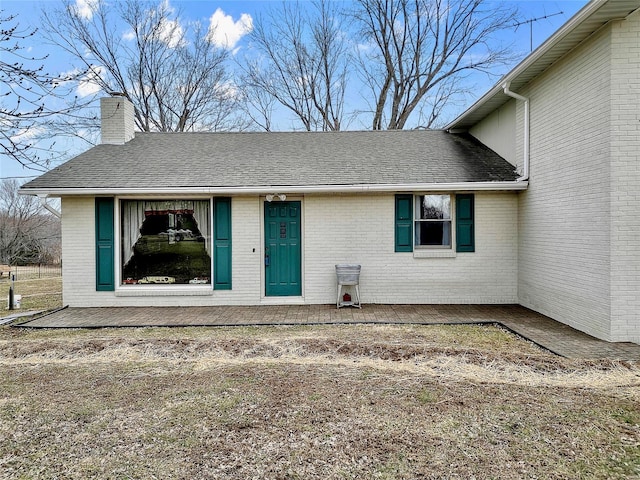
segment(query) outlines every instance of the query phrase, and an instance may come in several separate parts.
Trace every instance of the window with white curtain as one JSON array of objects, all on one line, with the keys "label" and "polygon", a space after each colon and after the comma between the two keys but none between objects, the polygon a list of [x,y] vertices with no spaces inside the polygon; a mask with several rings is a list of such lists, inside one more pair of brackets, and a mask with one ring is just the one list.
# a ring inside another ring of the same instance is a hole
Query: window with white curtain
[{"label": "window with white curtain", "polygon": [[138,284],[156,284],[160,285],[181,284],[194,285],[211,283],[211,216],[209,200],[121,200],[121,243],[122,281],[123,285]]}]

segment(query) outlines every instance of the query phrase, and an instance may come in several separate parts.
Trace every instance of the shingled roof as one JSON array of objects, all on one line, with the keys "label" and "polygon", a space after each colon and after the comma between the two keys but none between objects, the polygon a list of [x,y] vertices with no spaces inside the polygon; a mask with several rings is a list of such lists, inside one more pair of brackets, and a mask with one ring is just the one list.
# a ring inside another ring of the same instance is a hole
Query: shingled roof
[{"label": "shingled roof", "polygon": [[482,182],[514,182],[517,176],[512,165],[470,136],[437,131],[350,131],[344,132],[194,133],[136,133],[135,138],[123,145],[100,144],[23,186],[22,193],[123,193],[129,191],[161,192],[178,189],[204,191],[232,191],[236,189],[265,188],[294,190],[301,187],[335,187],[338,192],[341,186],[368,185],[374,190],[380,185],[452,184]]}]

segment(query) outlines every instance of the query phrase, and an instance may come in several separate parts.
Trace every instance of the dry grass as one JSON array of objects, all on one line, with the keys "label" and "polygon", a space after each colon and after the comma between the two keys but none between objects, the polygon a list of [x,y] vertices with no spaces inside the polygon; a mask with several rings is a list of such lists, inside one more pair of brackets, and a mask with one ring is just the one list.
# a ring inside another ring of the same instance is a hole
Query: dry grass
[{"label": "dry grass", "polygon": [[[11,275],[17,280],[37,279],[57,277],[61,277],[62,273],[62,269],[61,265],[19,265],[21,266],[11,265]],[[0,277],[0,280],[4,279],[8,281],[9,277],[5,271],[5,276]]]},{"label": "dry grass", "polygon": [[[62,277],[51,277],[47,278],[36,278],[14,281],[14,293],[22,296],[20,311],[43,310],[51,310],[62,306]],[[9,314],[7,301],[9,290],[11,284],[9,280],[4,277],[0,282],[0,317]]]},{"label": "dry grass", "polygon": [[640,365],[627,363],[571,361],[553,356],[499,328],[459,326],[358,326],[78,330],[24,330],[0,328],[0,478],[98,478],[341,479],[364,478],[395,479],[499,479],[542,478],[626,479],[640,477]]}]

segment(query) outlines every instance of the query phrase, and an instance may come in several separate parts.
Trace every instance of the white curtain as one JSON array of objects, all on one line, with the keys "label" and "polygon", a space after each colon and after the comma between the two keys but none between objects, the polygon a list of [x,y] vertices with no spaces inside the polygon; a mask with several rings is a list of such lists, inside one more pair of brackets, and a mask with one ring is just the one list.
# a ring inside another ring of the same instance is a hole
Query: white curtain
[{"label": "white curtain", "polygon": [[209,210],[210,202],[208,201],[192,201],[192,207],[194,211],[193,216],[196,222],[201,235],[205,240],[205,247],[210,257],[211,255],[211,250],[210,248],[211,244],[209,236],[210,236],[210,218],[211,218]]},{"label": "white curtain", "polygon": [[133,248],[141,235],[140,231],[145,219],[145,202],[135,201],[124,201],[122,212],[122,244],[123,266],[127,264],[134,254]]},{"label": "white curtain", "polygon": [[443,222],[443,236],[442,245],[445,246],[451,246],[451,223],[450,221],[448,222]]},{"label": "white curtain", "polygon": [[211,257],[211,249],[210,234],[211,228],[210,203],[208,200],[202,201],[189,201],[185,200],[165,201],[131,201],[123,200],[122,217],[122,245],[123,265],[126,266],[131,259],[134,253],[134,246],[141,236],[141,229],[145,219],[145,211],[170,210],[179,210],[186,209],[193,210],[193,216],[201,235],[205,240],[205,247],[208,253]]}]

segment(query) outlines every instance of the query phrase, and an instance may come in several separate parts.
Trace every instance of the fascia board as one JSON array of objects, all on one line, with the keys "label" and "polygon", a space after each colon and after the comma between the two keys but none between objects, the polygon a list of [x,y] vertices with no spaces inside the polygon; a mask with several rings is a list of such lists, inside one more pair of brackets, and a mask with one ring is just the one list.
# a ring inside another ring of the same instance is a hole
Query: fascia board
[{"label": "fascia board", "polygon": [[338,193],[376,193],[430,191],[521,191],[528,188],[528,181],[504,181],[500,182],[473,182],[439,183],[391,184],[376,184],[303,186],[281,185],[250,187],[179,187],[157,188],[56,188],[20,189],[19,193],[25,195],[44,195],[53,197],[70,196],[133,195],[192,195],[263,195],[277,193],[291,194]]}]

